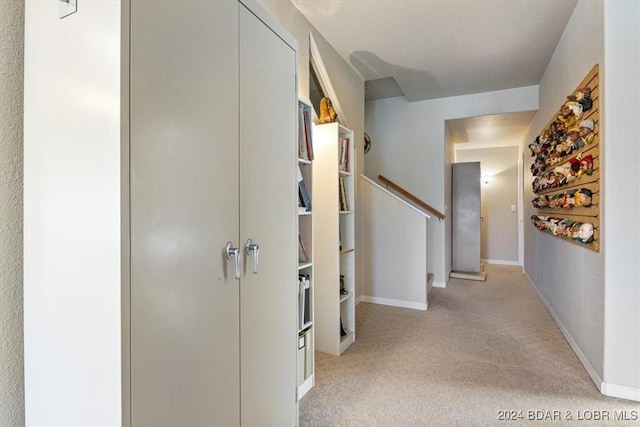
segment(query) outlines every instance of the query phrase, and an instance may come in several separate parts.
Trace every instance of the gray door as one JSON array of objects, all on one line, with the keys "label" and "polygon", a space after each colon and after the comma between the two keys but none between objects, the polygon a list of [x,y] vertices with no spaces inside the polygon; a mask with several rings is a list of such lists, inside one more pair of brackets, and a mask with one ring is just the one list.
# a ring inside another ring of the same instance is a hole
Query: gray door
[{"label": "gray door", "polygon": [[481,211],[480,162],[471,162],[467,163],[456,163],[452,165],[452,259],[452,269],[457,272],[478,273],[481,269],[480,241],[481,231]]},{"label": "gray door", "polygon": [[132,424],[137,425],[238,425],[240,413],[239,338],[239,281],[235,279],[232,264],[222,257],[226,241],[239,244],[238,142],[238,3],[225,1],[186,1],[131,1],[131,384]]},{"label": "gray door", "polygon": [[241,184],[240,188],[241,242],[244,246],[249,239],[259,245],[259,261],[257,275],[252,272],[253,256],[246,256],[241,284],[241,425],[297,425],[296,408],[297,290],[295,285],[297,276],[297,206],[296,151],[295,146],[297,109],[296,94],[296,57],[294,51],[244,7],[240,7],[240,128]]}]

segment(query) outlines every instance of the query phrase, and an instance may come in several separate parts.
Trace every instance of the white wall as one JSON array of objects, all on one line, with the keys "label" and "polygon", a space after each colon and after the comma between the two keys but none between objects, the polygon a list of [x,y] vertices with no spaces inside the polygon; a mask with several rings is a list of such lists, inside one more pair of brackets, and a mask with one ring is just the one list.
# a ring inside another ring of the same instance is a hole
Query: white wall
[{"label": "white wall", "polygon": [[[354,131],[355,147],[355,176],[357,177],[364,172],[364,154],[363,150],[364,132],[364,81],[295,7],[291,2],[279,0],[259,0],[258,3],[274,16],[298,42],[298,97],[309,100],[309,34],[312,33],[328,75],[335,91],[344,117],[339,117],[339,122]],[[357,249],[360,245],[360,232],[356,227],[356,269],[357,273],[356,296],[362,295],[362,280],[364,276],[362,252]],[[359,188],[356,187],[355,195],[356,199],[356,223],[360,225],[362,221],[358,195]],[[359,179],[355,183],[359,187]]]},{"label": "white wall", "polygon": [[[603,65],[603,1],[589,1],[581,0],[577,5],[547,67],[540,84],[540,108],[534,119],[521,148],[526,154],[524,193],[525,221],[525,269],[539,293],[556,318],[598,386],[603,375],[604,305],[604,252],[608,250],[607,241],[602,242],[600,254],[537,230],[528,219],[535,211],[530,202],[534,195],[531,189],[532,177],[529,171],[532,160],[527,146],[544,127],[595,64],[601,63],[601,73],[607,67]],[[601,138],[603,148],[612,143],[610,138]],[[609,234],[606,225],[600,231],[605,240]]]},{"label": "white wall", "polygon": [[30,425],[119,425],[121,421],[121,297],[120,126],[120,1],[88,1],[80,3],[78,13],[59,20],[59,4],[55,1],[27,0],[25,13],[24,174],[24,294],[25,402],[26,422]]},{"label": "white wall", "polygon": [[609,395],[630,398],[640,401],[640,289],[638,277],[638,267],[640,263],[640,222],[637,217],[640,210],[640,170],[637,165],[640,154],[640,54],[640,1],[607,1],[604,7],[604,46],[605,68],[603,86],[605,90],[603,125],[604,133],[602,155],[604,159],[602,184],[604,184],[604,237],[602,245],[604,253],[604,383],[603,392]]},{"label": "white wall", "polygon": [[[365,114],[365,127],[372,140],[372,147],[366,159],[365,175],[375,180],[381,174],[394,181],[424,201],[445,214],[446,187],[445,173],[448,168],[447,153],[451,146],[445,140],[445,120],[452,119],[513,112],[538,110],[538,86],[532,86],[492,92],[409,103],[402,97],[377,100],[366,103]],[[451,238],[450,233],[445,233],[449,223],[432,220],[429,226],[429,241],[430,267],[435,275],[434,285],[444,286],[452,265],[445,255],[449,247],[446,241]]]},{"label": "white wall", "polygon": [[22,160],[23,156],[22,130],[23,122],[23,106],[22,93],[23,89],[24,3],[20,1],[0,1],[0,99],[2,103],[0,110],[0,319],[0,426],[24,425],[23,326],[23,270],[22,266],[23,246],[22,214],[23,200]]},{"label": "white wall", "polygon": [[481,258],[488,263],[509,264],[518,264],[518,212],[510,210],[512,205],[518,206],[518,158],[519,150],[517,146],[508,146],[507,147],[476,149],[457,149],[456,154],[456,162],[472,162],[479,161],[481,165],[481,176],[490,175],[489,183],[481,183],[481,208],[483,219],[481,230]]}]

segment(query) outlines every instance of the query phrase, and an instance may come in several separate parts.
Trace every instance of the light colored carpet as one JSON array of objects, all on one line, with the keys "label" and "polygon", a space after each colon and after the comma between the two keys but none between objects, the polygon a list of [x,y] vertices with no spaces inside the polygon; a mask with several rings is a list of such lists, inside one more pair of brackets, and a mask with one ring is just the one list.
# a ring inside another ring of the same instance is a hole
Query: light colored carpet
[{"label": "light colored carpet", "polygon": [[[446,289],[434,288],[429,295],[429,311],[421,311],[362,303],[357,306],[356,342],[340,357],[316,352],[316,386],[300,401],[300,426],[471,426],[526,425],[640,425],[640,403],[605,397],[600,394],[535,293],[519,267],[487,265],[487,282],[451,279]],[[499,420],[499,411],[513,411],[517,421]],[[619,422],[613,419],[621,414],[636,421]],[[554,422],[538,420],[546,415],[559,418]],[[599,416],[608,419],[586,421]]]}]

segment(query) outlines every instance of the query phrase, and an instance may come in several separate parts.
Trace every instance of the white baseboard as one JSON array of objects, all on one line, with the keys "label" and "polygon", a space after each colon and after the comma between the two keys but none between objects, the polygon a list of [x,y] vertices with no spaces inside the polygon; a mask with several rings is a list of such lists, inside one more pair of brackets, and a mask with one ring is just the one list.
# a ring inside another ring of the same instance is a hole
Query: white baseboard
[{"label": "white baseboard", "polygon": [[376,304],[392,306],[404,308],[415,309],[425,311],[427,310],[427,304],[417,302],[400,300],[368,296],[361,296],[362,302],[372,303]]},{"label": "white baseboard", "polygon": [[632,387],[625,386],[603,382],[600,389],[601,393],[607,396],[625,399],[640,402],[640,389]]},{"label": "white baseboard", "polygon": [[481,262],[488,264],[501,265],[509,265],[516,266],[520,265],[518,261],[504,260],[503,260],[482,259]]},{"label": "white baseboard", "polygon": [[360,296],[356,298],[355,303],[355,305],[357,305],[361,303],[362,301],[363,303],[363,297],[361,294]]},{"label": "white baseboard", "polygon": [[528,280],[539,298],[561,331],[568,343],[582,364],[596,386],[601,393],[605,394],[603,390],[603,384],[602,380],[597,372],[583,352],[572,337],[569,332],[556,315],[546,300],[540,292],[526,271],[522,271]]},{"label": "white baseboard", "polygon": [[438,282],[434,281],[432,284],[432,287],[442,288],[446,288],[446,282]]}]

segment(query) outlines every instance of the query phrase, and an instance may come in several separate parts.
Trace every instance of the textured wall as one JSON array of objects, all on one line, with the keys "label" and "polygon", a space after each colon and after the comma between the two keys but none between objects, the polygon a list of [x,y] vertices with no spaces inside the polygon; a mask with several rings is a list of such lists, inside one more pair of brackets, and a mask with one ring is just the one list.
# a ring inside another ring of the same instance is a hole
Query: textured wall
[{"label": "textured wall", "polygon": [[0,1],[0,209],[0,370],[0,426],[15,426],[24,424],[23,338],[22,226],[22,165],[23,63],[24,29],[24,2],[19,0]]}]

